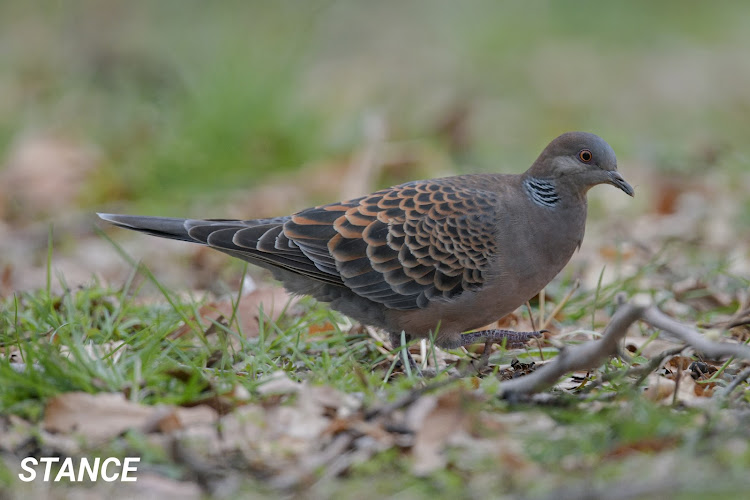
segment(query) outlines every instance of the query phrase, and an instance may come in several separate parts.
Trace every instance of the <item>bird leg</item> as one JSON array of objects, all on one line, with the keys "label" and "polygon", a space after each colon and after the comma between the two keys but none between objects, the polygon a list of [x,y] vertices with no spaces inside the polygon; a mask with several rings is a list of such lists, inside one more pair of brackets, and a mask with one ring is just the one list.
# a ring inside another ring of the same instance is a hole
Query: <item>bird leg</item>
[{"label": "bird leg", "polygon": [[[547,330],[543,330],[530,332],[519,332],[508,330],[493,329],[491,330],[485,330],[463,334],[456,341],[448,344],[444,343],[440,347],[451,348],[456,348],[484,341],[484,350],[481,356],[476,363],[471,363],[472,370],[479,374],[489,363],[489,359],[492,344],[497,343],[501,343],[507,348],[518,348],[523,346],[526,342],[532,338],[539,338]],[[468,375],[470,371],[464,370],[462,376]]]},{"label": "bird leg", "polygon": [[507,348],[518,348],[523,347],[528,340],[541,337],[546,330],[535,331],[531,332],[518,332],[510,330],[492,329],[466,333],[462,334],[455,340],[442,341],[439,346],[443,348],[452,349],[462,347],[481,342],[487,342],[503,344]]},{"label": "bird leg", "polygon": [[420,371],[418,366],[411,355],[408,349],[408,344],[412,338],[409,334],[405,335],[405,343],[401,344],[401,334],[392,332],[389,335],[389,339],[394,353],[397,353],[399,361],[403,363],[404,356],[411,369],[412,373],[419,375]]}]

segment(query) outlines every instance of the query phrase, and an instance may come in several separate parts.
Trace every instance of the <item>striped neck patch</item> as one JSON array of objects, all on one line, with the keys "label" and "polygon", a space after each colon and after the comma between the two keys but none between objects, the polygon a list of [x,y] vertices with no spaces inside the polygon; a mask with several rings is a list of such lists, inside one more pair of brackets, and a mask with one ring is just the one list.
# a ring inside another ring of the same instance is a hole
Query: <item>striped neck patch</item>
[{"label": "striped neck patch", "polygon": [[529,177],[524,180],[524,187],[531,198],[536,204],[547,207],[553,207],[561,200],[555,189],[555,185],[553,181],[534,178]]}]

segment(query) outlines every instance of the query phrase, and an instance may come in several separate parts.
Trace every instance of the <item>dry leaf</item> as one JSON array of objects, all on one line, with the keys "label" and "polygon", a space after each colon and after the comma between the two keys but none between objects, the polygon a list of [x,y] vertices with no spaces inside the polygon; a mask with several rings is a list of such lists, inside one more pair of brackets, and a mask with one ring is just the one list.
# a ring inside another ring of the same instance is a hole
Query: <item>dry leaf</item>
[{"label": "dry leaf", "polygon": [[309,394],[309,396],[316,404],[333,413],[340,418],[346,418],[359,409],[361,405],[361,400],[354,395],[342,392],[329,386],[312,386],[304,389],[305,394]]},{"label": "dry leaf", "polygon": [[691,372],[689,371],[683,371],[680,380],[677,397],[679,402],[691,407],[701,406],[705,404],[709,401],[709,397],[713,394],[713,389],[700,384],[697,384],[693,378]]},{"label": "dry leaf", "polygon": [[689,368],[689,367],[693,362],[691,358],[687,356],[682,356],[678,355],[670,358],[664,366],[669,369],[673,374],[681,373]]},{"label": "dry leaf", "polygon": [[213,408],[205,405],[195,406],[196,407],[186,408],[176,407],[158,421],[157,426],[161,432],[168,433],[175,430],[184,429],[188,427],[209,424],[213,424],[218,421],[219,415]]},{"label": "dry leaf", "polygon": [[302,384],[298,382],[292,381],[284,371],[279,370],[266,375],[265,375],[259,379],[260,384],[257,389],[260,394],[264,396],[271,395],[294,394],[301,390]]},{"label": "dry leaf", "polygon": [[660,355],[664,352],[672,349],[678,346],[678,343],[660,339],[651,339],[648,337],[643,337],[639,332],[634,334],[628,334],[624,341],[624,346],[626,350],[632,353],[638,352],[640,349],[640,354],[647,358],[652,358]]},{"label": "dry leaf", "polygon": [[650,374],[647,379],[648,383],[644,391],[644,396],[648,399],[655,402],[662,401],[673,396],[676,386],[676,381],[654,374]]},{"label": "dry leaf", "polygon": [[456,433],[467,430],[470,420],[469,415],[461,405],[465,395],[460,391],[453,391],[438,397],[426,396],[416,403],[420,405],[421,409],[418,413],[425,414],[419,423],[415,419],[412,414],[411,425],[416,431],[412,453],[414,461],[412,471],[417,475],[425,475],[445,466],[446,458],[443,453],[447,441]]},{"label": "dry leaf", "polygon": [[102,441],[116,436],[129,429],[145,429],[166,410],[162,407],[147,406],[127,401],[121,393],[108,393],[90,394],[82,392],[71,392],[59,395],[50,400],[45,408],[44,423],[44,429],[51,432],[66,433],[76,432],[94,441]]},{"label": "dry leaf", "polygon": [[[652,401],[664,403],[671,403],[673,399],[682,404],[693,407],[702,406],[708,402],[710,397],[713,393],[713,387],[703,387],[696,383],[692,376],[690,370],[682,371],[678,385],[677,381],[653,374],[648,377],[648,384],[644,393],[645,396]],[[676,399],[674,394],[677,390]]]}]

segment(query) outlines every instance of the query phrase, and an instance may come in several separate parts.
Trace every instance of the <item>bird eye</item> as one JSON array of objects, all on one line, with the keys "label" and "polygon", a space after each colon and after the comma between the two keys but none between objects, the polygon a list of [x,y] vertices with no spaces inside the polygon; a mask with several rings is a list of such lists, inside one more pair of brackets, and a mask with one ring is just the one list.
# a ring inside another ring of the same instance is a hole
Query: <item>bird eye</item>
[{"label": "bird eye", "polygon": [[591,151],[587,149],[582,149],[578,154],[579,159],[584,163],[588,163],[592,160],[593,156],[593,155]]}]

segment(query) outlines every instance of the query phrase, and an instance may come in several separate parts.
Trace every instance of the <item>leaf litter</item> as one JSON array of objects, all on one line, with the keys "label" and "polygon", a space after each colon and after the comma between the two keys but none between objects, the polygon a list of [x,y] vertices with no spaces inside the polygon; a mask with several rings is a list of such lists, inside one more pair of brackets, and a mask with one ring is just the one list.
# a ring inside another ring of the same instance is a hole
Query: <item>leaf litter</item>
[{"label": "leaf litter", "polygon": [[[496,408],[487,385],[533,373],[554,359],[562,345],[595,342],[611,317],[615,292],[647,290],[661,309],[688,324],[708,328],[705,335],[724,342],[745,343],[750,337],[748,290],[750,247],[747,238],[737,238],[732,207],[720,201],[717,187],[684,182],[647,194],[645,212],[627,228],[609,206],[605,224],[592,220],[583,247],[560,278],[531,302],[538,318],[521,309],[491,326],[527,330],[543,324],[550,332],[541,343],[511,353],[496,345],[490,346],[489,363],[478,372],[466,369],[485,352],[482,345],[463,352],[448,352],[417,344],[410,347],[414,359],[428,372],[466,373],[472,376],[432,389],[430,380],[416,382],[399,404],[388,406],[381,389],[367,396],[308,381],[304,371],[292,366],[260,374],[250,388],[236,382],[225,388],[209,375],[204,377],[212,397],[195,397],[180,404],[144,404],[135,397],[136,386],[124,387],[121,392],[64,392],[47,399],[39,422],[10,414],[1,416],[0,451],[16,455],[34,449],[85,457],[91,450],[142,435],[186,471],[177,483],[151,471],[144,473],[144,481],[173,494],[180,491],[187,495],[236,491],[236,477],[246,475],[275,491],[301,491],[352,474],[376,458],[395,451],[415,477],[428,478],[448,470],[465,474],[488,463],[501,464],[499,474],[509,483],[541,474],[545,469],[526,439],[532,435],[564,440],[570,431],[542,410],[547,405],[606,411],[621,390],[634,389],[659,407],[714,412],[719,405],[744,408],[748,398],[747,361],[707,358],[647,325],[632,326],[621,343],[621,360],[596,369],[571,373],[535,400],[539,409]],[[207,297],[197,310],[167,336],[171,342],[194,341],[198,332],[209,340],[224,337],[234,351],[242,351],[244,341],[261,337],[263,325],[302,315],[298,301],[278,287],[245,282],[240,300],[212,288],[211,280],[226,265],[200,249],[175,245],[178,258],[163,250],[148,256],[149,265],[175,276],[191,265],[204,291],[191,293]],[[392,370],[393,384],[403,378],[382,332],[337,319],[306,325],[308,337],[323,340],[334,330],[364,335],[381,358],[370,367],[382,373]],[[673,452],[684,440],[678,435],[644,436],[612,446],[599,455],[609,462]],[[89,359],[119,363],[129,347],[120,340],[85,344],[83,351]],[[95,238],[86,236],[79,247],[96,248],[99,273],[115,281],[127,271],[113,251],[107,261]],[[0,288],[6,295],[17,287],[17,276],[26,274],[19,260],[3,267]],[[0,350],[19,372],[40,368],[24,364],[22,348],[8,342]],[[684,250],[709,246],[727,261],[705,262]],[[561,467],[586,468],[590,458],[568,456]],[[742,418],[733,413],[723,417],[728,430],[736,427]],[[28,231],[5,224],[4,232],[29,238]],[[178,380],[189,380],[193,373],[176,368],[171,375]],[[61,354],[72,356],[68,346],[60,345]],[[713,211],[717,203],[724,216],[716,217]],[[734,392],[728,396],[724,389],[734,384]],[[243,377],[244,364],[234,366]]]}]

